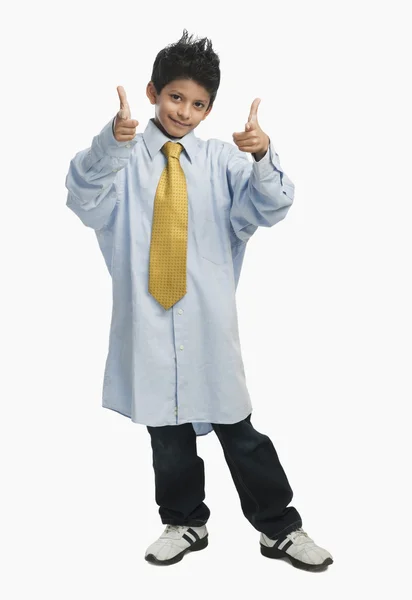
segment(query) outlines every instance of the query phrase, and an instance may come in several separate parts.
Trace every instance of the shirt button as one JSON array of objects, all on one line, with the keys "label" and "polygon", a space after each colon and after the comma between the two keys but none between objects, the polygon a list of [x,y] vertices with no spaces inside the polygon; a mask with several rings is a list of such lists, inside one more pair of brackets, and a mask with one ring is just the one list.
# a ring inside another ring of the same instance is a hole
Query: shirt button
[{"label": "shirt button", "polygon": [[129,148],[130,148],[131,145],[130,144],[126,144],[126,147]]},{"label": "shirt button", "polygon": [[182,345],[180,345],[180,350],[183,350],[184,348],[184,346]]},{"label": "shirt button", "polygon": [[116,172],[119,170],[115,169],[112,169],[112,172]]},{"label": "shirt button", "polygon": [[181,310],[180,308],[178,311],[179,314],[182,314],[183,312],[182,308]]}]

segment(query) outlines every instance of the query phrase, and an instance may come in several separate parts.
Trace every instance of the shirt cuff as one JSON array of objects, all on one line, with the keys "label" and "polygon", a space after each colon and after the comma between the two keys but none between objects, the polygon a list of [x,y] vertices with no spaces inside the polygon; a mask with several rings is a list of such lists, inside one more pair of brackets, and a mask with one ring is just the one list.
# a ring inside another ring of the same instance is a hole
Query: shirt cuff
[{"label": "shirt cuff", "polygon": [[259,178],[263,178],[268,175],[272,173],[274,168],[281,173],[284,173],[280,165],[279,156],[275,151],[270,140],[268,149],[264,157],[260,161],[256,161],[256,160],[252,153],[253,167],[258,174]]},{"label": "shirt cuff", "polygon": [[111,119],[101,131],[98,137],[98,145],[104,153],[110,156],[121,158],[125,158],[129,157],[132,150],[138,139],[137,135],[131,140],[123,142],[119,142],[115,139],[113,130],[114,124],[114,119]]}]

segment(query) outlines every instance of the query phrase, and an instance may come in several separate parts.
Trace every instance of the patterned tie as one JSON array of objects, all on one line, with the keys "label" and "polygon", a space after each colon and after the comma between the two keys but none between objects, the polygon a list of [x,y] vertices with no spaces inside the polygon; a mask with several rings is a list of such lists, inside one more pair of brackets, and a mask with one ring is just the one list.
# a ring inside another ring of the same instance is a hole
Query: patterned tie
[{"label": "patterned tie", "polygon": [[166,156],[168,161],[161,175],[156,192],[154,203],[150,251],[149,282],[149,292],[166,310],[171,307],[186,294],[187,233],[188,225],[188,204],[186,180],[183,170],[180,164],[180,155],[184,147],[179,143],[168,141],[163,145],[162,150]]}]

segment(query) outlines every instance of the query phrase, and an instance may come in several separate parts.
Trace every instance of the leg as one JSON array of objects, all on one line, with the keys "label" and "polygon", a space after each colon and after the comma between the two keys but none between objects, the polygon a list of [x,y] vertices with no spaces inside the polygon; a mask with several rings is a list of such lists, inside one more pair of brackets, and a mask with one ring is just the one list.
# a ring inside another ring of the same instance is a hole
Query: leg
[{"label": "leg", "polygon": [[274,446],[269,437],[255,430],[251,423],[249,415],[246,419],[234,424],[212,424],[218,438],[222,446],[223,452],[239,495],[242,509],[245,516],[256,529],[273,539],[282,534],[302,526],[302,520],[297,510],[293,507],[287,507],[293,497],[293,493]]},{"label": "leg", "polygon": [[204,483],[205,485],[204,462],[197,454],[196,435],[191,422],[180,425],[155,427],[147,426],[151,439],[153,454],[153,465],[155,476],[156,501],[159,506],[159,513],[163,524],[182,525],[200,527],[206,523],[210,515],[210,510],[204,502],[205,496]]}]

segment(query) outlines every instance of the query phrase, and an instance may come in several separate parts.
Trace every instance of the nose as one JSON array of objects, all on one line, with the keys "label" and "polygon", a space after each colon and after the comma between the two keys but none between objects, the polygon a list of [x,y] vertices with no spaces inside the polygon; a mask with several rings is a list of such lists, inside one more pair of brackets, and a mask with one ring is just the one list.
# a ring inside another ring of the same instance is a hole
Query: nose
[{"label": "nose", "polygon": [[181,105],[177,113],[178,115],[179,121],[180,119],[183,123],[184,122],[190,119],[190,111],[189,107],[184,107]]}]

